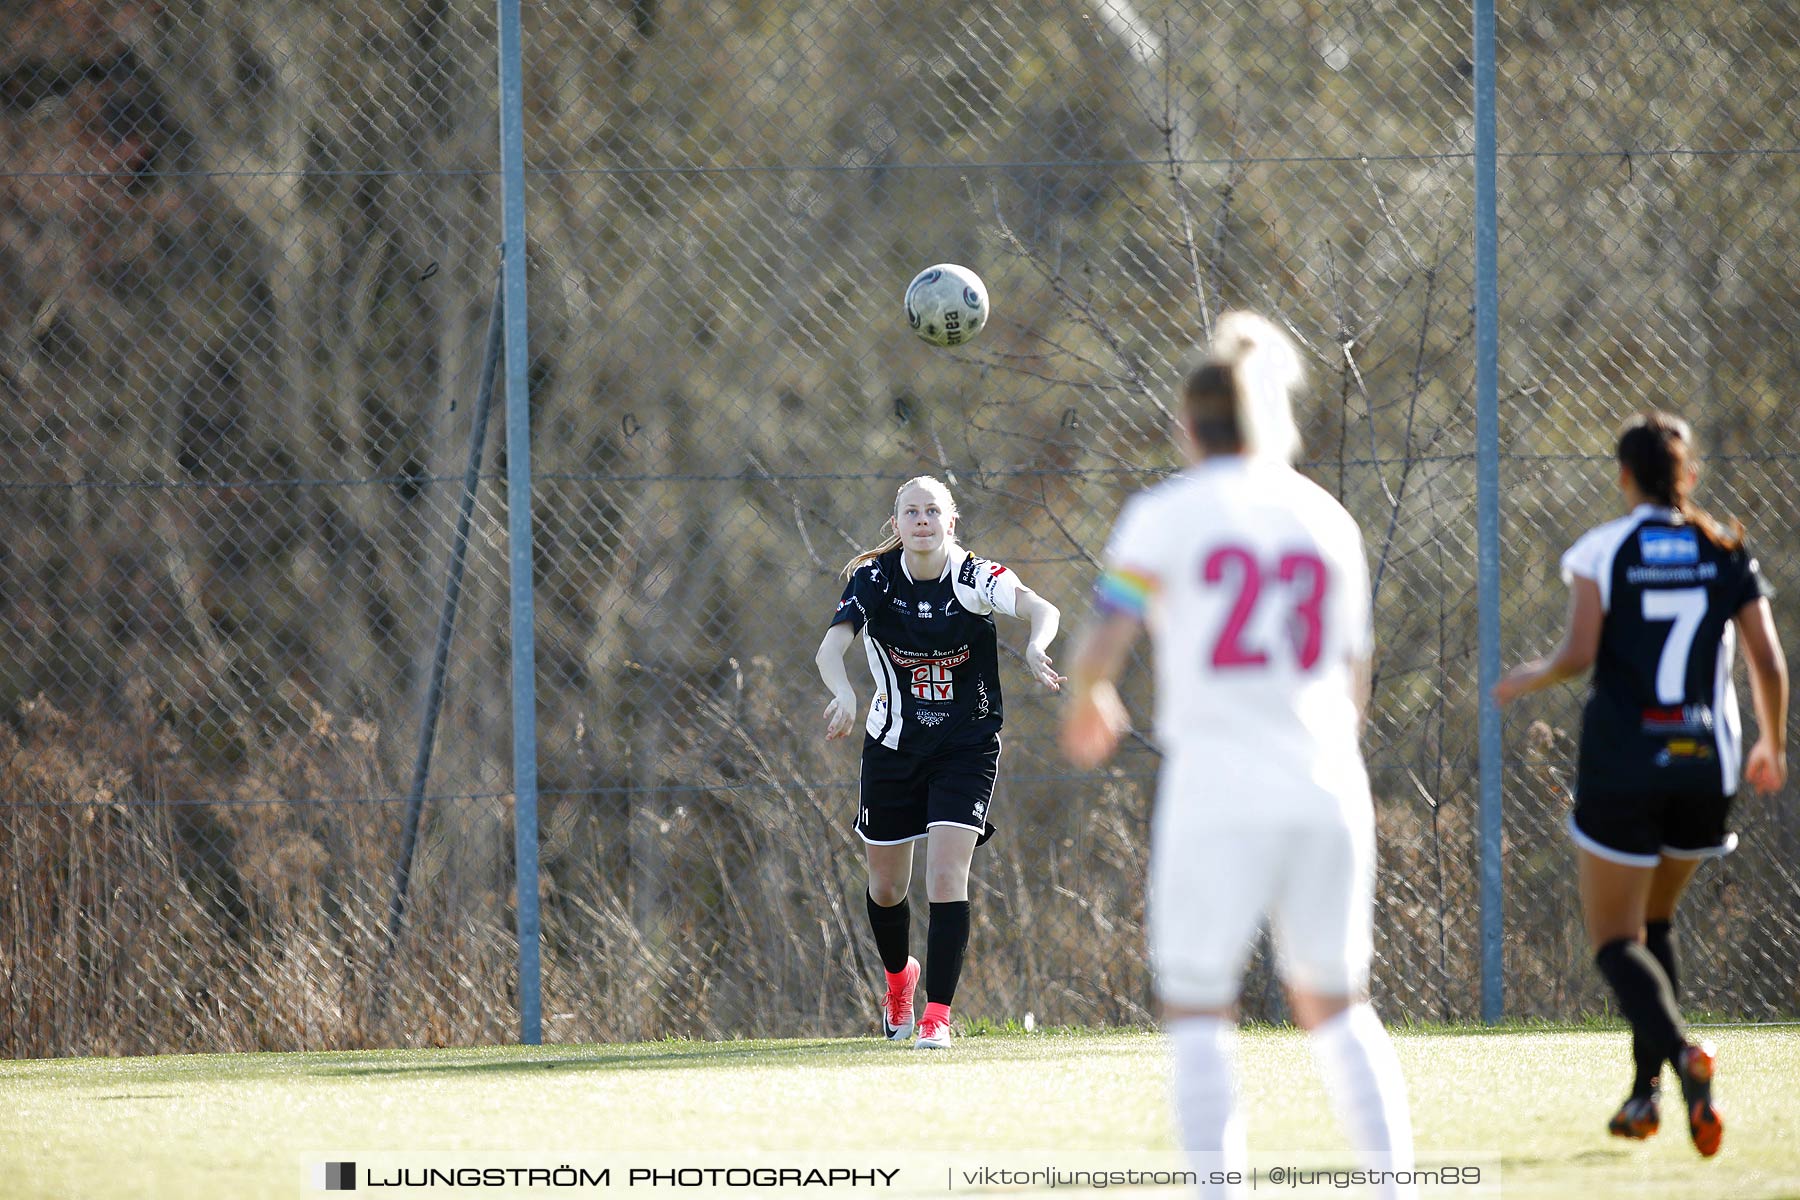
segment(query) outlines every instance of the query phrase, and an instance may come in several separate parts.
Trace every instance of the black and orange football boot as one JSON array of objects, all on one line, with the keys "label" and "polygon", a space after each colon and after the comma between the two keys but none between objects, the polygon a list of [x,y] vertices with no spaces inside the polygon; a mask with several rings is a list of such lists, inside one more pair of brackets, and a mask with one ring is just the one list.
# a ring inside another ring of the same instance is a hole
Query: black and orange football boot
[{"label": "black and orange football boot", "polygon": [[1712,1100],[1712,1087],[1716,1066],[1716,1051],[1710,1043],[1703,1042],[1686,1045],[1675,1058],[1675,1065],[1680,1081],[1693,1144],[1701,1156],[1712,1157],[1718,1153],[1722,1141],[1724,1125],[1721,1112]]}]

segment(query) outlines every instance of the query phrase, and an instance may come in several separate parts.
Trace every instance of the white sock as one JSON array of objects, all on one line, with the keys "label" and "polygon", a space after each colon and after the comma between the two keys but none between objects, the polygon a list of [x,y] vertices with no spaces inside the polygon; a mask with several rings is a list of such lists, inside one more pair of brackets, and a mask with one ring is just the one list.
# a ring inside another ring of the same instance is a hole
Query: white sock
[{"label": "white sock", "polygon": [[[1204,1179],[1208,1170],[1246,1171],[1247,1161],[1244,1126],[1236,1099],[1233,1072],[1237,1033],[1235,1023],[1216,1017],[1183,1017],[1168,1023],[1167,1030],[1173,1044],[1175,1063],[1175,1104],[1182,1148],[1198,1157],[1194,1166]],[[1244,1194],[1240,1188],[1220,1186],[1210,1188],[1203,1183],[1198,1194],[1206,1200],[1234,1200]]]},{"label": "white sock", "polygon": [[[1370,1005],[1359,1003],[1313,1029],[1309,1041],[1326,1085],[1355,1150],[1366,1168],[1409,1172],[1415,1167],[1409,1106],[1400,1066],[1389,1036]],[[1417,1195],[1416,1186],[1389,1183],[1373,1189],[1372,1194],[1384,1200],[1403,1200]]]}]

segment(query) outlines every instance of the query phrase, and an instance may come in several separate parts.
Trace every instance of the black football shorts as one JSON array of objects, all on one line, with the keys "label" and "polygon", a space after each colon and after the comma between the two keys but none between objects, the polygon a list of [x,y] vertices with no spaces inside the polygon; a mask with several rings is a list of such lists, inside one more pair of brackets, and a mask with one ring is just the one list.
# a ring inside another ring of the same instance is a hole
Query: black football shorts
[{"label": "black football shorts", "polygon": [[931,826],[946,825],[976,830],[980,835],[977,845],[991,838],[994,828],[988,819],[1001,749],[998,734],[972,745],[946,748],[925,756],[890,749],[864,735],[856,832],[867,844],[894,845],[925,838]]},{"label": "black football shorts", "polygon": [[1738,837],[1727,828],[1734,797],[1721,795],[1714,791],[1650,791],[1627,793],[1578,786],[1577,801],[1568,821],[1571,834],[1578,845],[1603,858],[1629,865],[1654,867],[1662,856],[1692,859],[1720,857],[1735,849]]}]

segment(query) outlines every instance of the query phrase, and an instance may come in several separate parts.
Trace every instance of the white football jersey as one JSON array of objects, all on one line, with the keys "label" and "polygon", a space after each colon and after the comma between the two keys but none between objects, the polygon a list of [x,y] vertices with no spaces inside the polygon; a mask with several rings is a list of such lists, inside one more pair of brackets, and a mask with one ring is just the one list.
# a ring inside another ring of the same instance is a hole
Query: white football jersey
[{"label": "white football jersey", "polygon": [[1207,818],[1250,823],[1367,811],[1369,800],[1353,688],[1353,664],[1373,653],[1370,586],[1360,529],[1331,495],[1282,462],[1226,455],[1208,460],[1129,500],[1113,533],[1097,598],[1102,611],[1134,613],[1144,620],[1154,639],[1156,667],[1156,737],[1165,756],[1163,801],[1200,806]]}]

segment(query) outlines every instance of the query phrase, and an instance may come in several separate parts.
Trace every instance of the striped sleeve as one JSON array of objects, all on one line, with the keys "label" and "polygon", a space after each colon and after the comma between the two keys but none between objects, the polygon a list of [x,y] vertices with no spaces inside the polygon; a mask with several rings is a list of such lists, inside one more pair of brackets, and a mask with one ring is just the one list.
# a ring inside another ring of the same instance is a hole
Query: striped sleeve
[{"label": "striped sleeve", "polygon": [[1150,599],[1156,588],[1155,577],[1144,571],[1130,567],[1121,566],[1107,568],[1100,578],[1095,590],[1095,607],[1103,615],[1126,615],[1143,618],[1148,610]]}]

